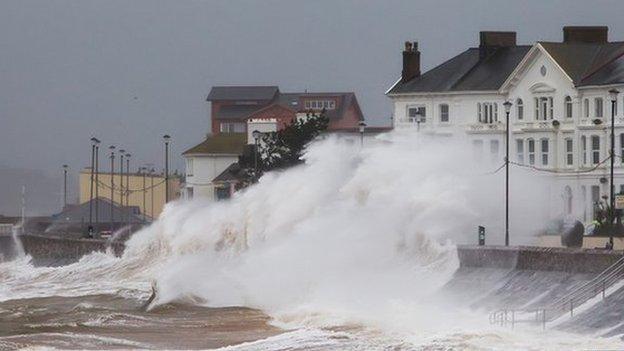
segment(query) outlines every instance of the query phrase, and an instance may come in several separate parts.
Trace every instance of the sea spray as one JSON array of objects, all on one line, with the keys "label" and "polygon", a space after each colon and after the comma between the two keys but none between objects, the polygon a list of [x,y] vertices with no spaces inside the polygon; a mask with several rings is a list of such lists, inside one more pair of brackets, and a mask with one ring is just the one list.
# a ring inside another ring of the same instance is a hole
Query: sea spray
[{"label": "sea spray", "polygon": [[[76,264],[57,268],[31,268],[27,271],[12,270],[7,280],[12,296],[38,296],[43,294],[76,295],[123,291],[147,299],[151,292],[151,282],[156,279],[158,288],[157,304],[175,301],[201,301],[210,306],[247,306],[261,309],[275,318],[276,323],[292,326],[329,326],[359,324],[415,329],[449,323],[448,306],[433,306],[430,299],[452,275],[458,264],[454,243],[474,242],[476,224],[487,225],[490,243],[502,238],[502,209],[504,184],[500,173],[490,174],[503,162],[477,163],[464,143],[450,138],[439,141],[425,139],[413,134],[393,133],[383,139],[368,143],[364,148],[337,137],[329,137],[310,146],[305,155],[306,164],[285,171],[268,173],[255,185],[235,195],[232,200],[214,203],[203,200],[169,203],[156,223],[131,236],[122,259],[100,254],[88,255]],[[515,240],[528,239],[547,211],[540,183],[514,169],[512,190],[535,199],[529,203],[512,199],[512,230]],[[530,216],[531,222],[520,221],[518,216]],[[437,323],[430,322],[436,316],[442,316]]]}]

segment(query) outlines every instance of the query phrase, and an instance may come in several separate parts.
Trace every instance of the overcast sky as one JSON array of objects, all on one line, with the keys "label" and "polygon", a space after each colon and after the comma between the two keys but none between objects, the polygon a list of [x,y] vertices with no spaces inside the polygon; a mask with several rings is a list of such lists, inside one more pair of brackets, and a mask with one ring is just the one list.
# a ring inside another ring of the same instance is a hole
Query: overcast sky
[{"label": "overcast sky", "polygon": [[402,43],[406,40],[419,40],[423,67],[427,69],[478,43],[478,30],[510,30],[518,32],[518,42],[528,44],[538,40],[561,41],[563,25],[609,25],[611,40],[624,40],[624,1],[544,1],[442,1],[292,1],[220,1],[150,0],[114,1],[94,0],[56,1],[0,0],[0,167],[36,169],[60,175],[60,165],[67,162],[74,171],[89,164],[89,137],[98,136],[106,146],[113,144],[126,148],[136,157],[134,164],[150,162],[162,166],[161,135],[172,134],[174,165],[182,170],[180,152],[203,139],[209,127],[208,106],[204,99],[212,85],[243,84],[279,85],[281,91],[355,91],[367,119],[385,124],[392,111],[384,92],[400,74]]}]

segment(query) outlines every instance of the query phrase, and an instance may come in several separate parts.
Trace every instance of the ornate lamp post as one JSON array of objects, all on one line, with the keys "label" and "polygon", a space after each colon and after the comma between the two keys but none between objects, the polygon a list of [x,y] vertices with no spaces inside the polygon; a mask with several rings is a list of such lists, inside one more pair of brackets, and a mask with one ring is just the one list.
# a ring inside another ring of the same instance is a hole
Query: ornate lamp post
[{"label": "ornate lamp post", "polygon": [[505,194],[505,246],[509,246],[509,148],[510,128],[510,124],[509,117],[512,104],[510,101],[506,101],[503,105],[505,110],[506,116],[506,145],[505,168],[506,172],[505,189],[506,187]]},{"label": "ornate lamp post", "polygon": [[617,99],[619,91],[615,89],[609,90],[609,95],[611,102],[612,107],[611,112],[612,112],[611,121],[610,148],[610,208],[612,215],[610,219],[612,225],[612,229],[610,233],[609,244],[610,248],[613,248],[613,232],[616,228],[613,224],[615,217],[616,219],[615,200],[614,170],[615,150],[615,139],[614,134],[615,120],[615,116],[617,104]]},{"label": "ornate lamp post", "polygon": [[367,125],[364,121],[361,121],[358,123],[361,142],[361,147],[363,147],[363,143],[364,137],[365,127],[366,129]]},{"label": "ornate lamp post", "polygon": [[163,137],[164,142],[165,146],[165,203],[169,202],[169,145],[171,137],[167,134],[166,133]]}]

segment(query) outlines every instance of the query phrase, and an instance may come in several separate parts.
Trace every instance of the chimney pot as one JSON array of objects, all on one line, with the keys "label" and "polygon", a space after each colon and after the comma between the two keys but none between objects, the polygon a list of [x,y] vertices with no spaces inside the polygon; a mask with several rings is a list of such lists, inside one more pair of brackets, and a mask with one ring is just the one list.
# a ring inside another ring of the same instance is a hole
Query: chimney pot
[{"label": "chimney pot", "polygon": [[401,81],[406,82],[416,77],[420,76],[420,53],[418,50],[418,43],[406,41],[405,44],[405,49],[403,52],[403,67]]}]

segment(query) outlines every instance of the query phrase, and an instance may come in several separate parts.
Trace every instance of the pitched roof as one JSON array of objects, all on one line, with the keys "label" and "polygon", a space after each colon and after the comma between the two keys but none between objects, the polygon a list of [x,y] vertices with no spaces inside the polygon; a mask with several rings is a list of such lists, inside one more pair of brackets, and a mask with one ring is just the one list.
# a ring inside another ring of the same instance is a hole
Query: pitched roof
[{"label": "pitched roof", "polygon": [[244,133],[225,133],[221,134],[211,135],[201,143],[183,152],[182,155],[199,154],[203,154],[210,155],[215,154],[234,155],[238,155],[242,153],[243,149],[247,142],[247,135]]},{"label": "pitched roof", "polygon": [[225,119],[240,120],[245,119],[251,114],[265,107],[267,105],[226,105],[220,107],[218,111],[218,119]]},{"label": "pitched roof", "polygon": [[[69,206],[68,206],[61,212],[52,216],[54,223],[84,223],[89,221],[89,205],[90,201],[83,202],[85,203]],[[140,214],[140,210],[138,206],[120,206],[116,201],[113,205],[113,219],[120,222],[123,216],[126,221],[129,216],[129,221],[133,223],[142,223],[143,219]],[[97,207],[98,210],[98,221],[107,223],[111,221],[111,202],[108,198],[99,197],[92,200],[94,206],[92,206],[92,212]],[[95,213],[93,213],[93,218],[95,218]],[[96,201],[98,206],[95,205]]]},{"label": "pitched roof", "polygon": [[328,98],[336,97],[340,99],[336,109],[330,110],[326,110],[325,116],[331,120],[342,118],[353,101],[358,102],[354,92],[322,92],[322,93],[306,92],[302,93],[280,93],[278,100],[278,103],[284,106],[299,112],[305,112],[305,106],[301,106],[301,99]]},{"label": "pitched roof", "polygon": [[599,85],[619,83],[624,82],[624,42],[598,43],[563,43],[541,42],[539,43],[567,74],[572,80],[575,86]]},{"label": "pitched roof", "polygon": [[272,100],[279,91],[278,86],[216,86],[211,89],[206,101],[223,100]]},{"label": "pitched roof", "polygon": [[498,47],[488,56],[481,58],[479,48],[471,48],[452,58],[417,77],[405,82],[400,81],[391,88],[388,94],[431,92],[476,91],[489,91],[498,90],[529,50],[531,46]]},{"label": "pitched roof", "polygon": [[235,182],[244,179],[245,173],[244,175],[243,170],[236,161],[229,166],[222,172],[216,177],[211,182]]}]

